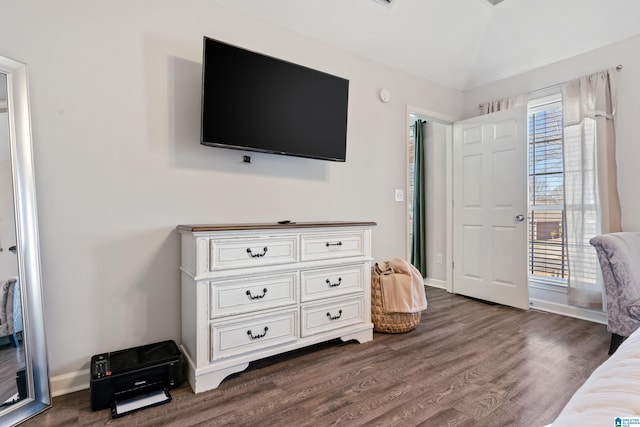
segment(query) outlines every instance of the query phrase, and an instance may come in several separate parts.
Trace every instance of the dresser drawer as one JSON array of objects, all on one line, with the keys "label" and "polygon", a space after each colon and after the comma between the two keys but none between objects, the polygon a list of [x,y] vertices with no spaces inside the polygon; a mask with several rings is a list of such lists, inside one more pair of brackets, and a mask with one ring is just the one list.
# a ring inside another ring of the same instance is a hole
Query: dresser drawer
[{"label": "dresser drawer", "polygon": [[301,237],[301,261],[318,260],[351,257],[359,257],[365,255],[364,248],[364,232],[359,231],[357,232],[329,233],[317,234],[303,234]]},{"label": "dresser drawer", "polygon": [[283,306],[297,303],[297,273],[293,272],[266,276],[210,282],[210,319],[235,314],[239,314]]},{"label": "dresser drawer", "polygon": [[357,297],[328,302],[320,304],[302,306],[301,311],[301,336],[303,337],[363,322],[364,318],[363,308],[364,306],[364,297]]},{"label": "dresser drawer", "polygon": [[302,286],[301,295],[301,299],[303,302],[315,299],[323,298],[361,291],[364,289],[364,266],[361,264],[337,267],[333,267],[311,270],[305,270],[301,272],[301,282]]},{"label": "dresser drawer", "polygon": [[294,234],[290,236],[266,237],[259,237],[248,239],[210,239],[210,258],[209,269],[212,271],[228,269],[243,268],[290,263],[297,261],[297,238]]},{"label": "dresser drawer", "polygon": [[247,318],[228,323],[211,325],[211,342],[212,360],[216,360],[224,357],[246,353],[269,347],[297,340],[297,311],[291,311],[281,312],[256,318]]}]

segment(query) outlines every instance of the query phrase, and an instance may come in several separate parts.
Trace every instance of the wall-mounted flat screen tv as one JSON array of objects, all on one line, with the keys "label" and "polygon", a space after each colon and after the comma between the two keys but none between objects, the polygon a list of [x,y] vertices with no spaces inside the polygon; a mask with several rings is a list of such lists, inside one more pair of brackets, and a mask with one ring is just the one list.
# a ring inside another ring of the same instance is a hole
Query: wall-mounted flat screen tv
[{"label": "wall-mounted flat screen tv", "polygon": [[340,77],[204,37],[203,62],[201,143],[205,145],[345,162],[346,157],[347,122],[349,81]]}]

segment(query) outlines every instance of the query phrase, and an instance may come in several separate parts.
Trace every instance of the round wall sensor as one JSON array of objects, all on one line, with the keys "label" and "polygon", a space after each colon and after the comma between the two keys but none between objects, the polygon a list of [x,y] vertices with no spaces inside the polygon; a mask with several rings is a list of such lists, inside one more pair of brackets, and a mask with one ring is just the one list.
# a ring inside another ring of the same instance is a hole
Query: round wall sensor
[{"label": "round wall sensor", "polygon": [[379,98],[382,102],[386,103],[390,101],[391,97],[390,91],[388,89],[384,88],[383,88],[379,90]]}]

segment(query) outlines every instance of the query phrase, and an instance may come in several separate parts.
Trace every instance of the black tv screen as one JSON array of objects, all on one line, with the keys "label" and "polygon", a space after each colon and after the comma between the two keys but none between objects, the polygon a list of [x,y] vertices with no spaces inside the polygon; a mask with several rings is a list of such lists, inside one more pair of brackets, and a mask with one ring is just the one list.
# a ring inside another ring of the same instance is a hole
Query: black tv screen
[{"label": "black tv screen", "polygon": [[205,145],[345,162],[346,158],[346,146],[349,80],[343,78],[244,49],[204,36],[203,57],[202,113],[201,143]]}]

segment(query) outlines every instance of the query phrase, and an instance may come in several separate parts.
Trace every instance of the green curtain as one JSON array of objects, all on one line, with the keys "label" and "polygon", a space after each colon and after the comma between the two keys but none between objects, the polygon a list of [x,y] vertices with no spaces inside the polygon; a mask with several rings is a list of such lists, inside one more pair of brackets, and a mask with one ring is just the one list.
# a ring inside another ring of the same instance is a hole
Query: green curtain
[{"label": "green curtain", "polygon": [[423,277],[427,278],[426,245],[426,217],[425,194],[425,176],[424,153],[424,131],[426,126],[426,122],[421,120],[417,120],[414,125],[414,180],[413,203],[413,215],[411,255],[411,262],[421,273]]}]

